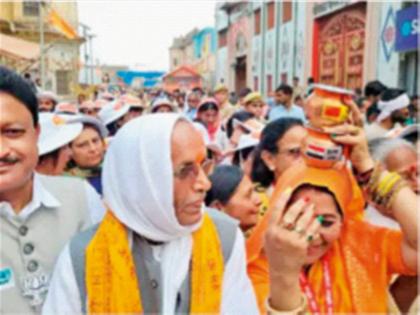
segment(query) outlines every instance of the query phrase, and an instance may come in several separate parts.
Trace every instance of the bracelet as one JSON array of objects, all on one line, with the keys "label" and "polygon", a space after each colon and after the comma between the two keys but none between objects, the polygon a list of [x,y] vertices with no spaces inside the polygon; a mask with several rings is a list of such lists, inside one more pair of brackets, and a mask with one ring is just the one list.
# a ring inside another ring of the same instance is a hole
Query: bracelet
[{"label": "bracelet", "polygon": [[374,170],[366,189],[369,194],[371,198],[372,202],[383,208],[384,214],[388,215],[392,217],[392,212],[390,208],[393,201],[395,197],[400,190],[408,185],[402,178],[398,173],[385,171],[381,172],[379,167]]},{"label": "bracelet", "polygon": [[375,186],[379,183],[378,182],[381,172],[381,168],[379,163],[376,163],[369,180],[366,186],[365,185],[365,189],[369,195],[370,194],[375,190]]},{"label": "bracelet", "polygon": [[275,309],[270,306],[270,302],[268,297],[265,304],[267,312],[268,315],[279,315],[288,314],[299,315],[307,313],[307,300],[305,295],[301,293],[301,301],[300,305],[296,308],[292,310],[286,311],[280,311]]},{"label": "bracelet", "polygon": [[354,168],[353,171],[358,184],[360,187],[363,187],[368,184],[369,181],[375,168],[376,167],[372,167],[372,168],[362,173],[358,173]]}]

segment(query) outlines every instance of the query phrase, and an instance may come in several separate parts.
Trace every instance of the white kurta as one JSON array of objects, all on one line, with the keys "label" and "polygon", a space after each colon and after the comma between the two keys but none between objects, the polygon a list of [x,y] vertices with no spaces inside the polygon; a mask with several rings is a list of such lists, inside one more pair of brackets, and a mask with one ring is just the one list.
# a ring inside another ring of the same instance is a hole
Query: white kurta
[{"label": "white kurta", "polygon": [[[244,238],[241,231],[238,229],[233,249],[230,257],[226,264],[224,271],[221,314],[259,314],[254,291],[246,270],[246,259],[244,242]],[[49,292],[43,308],[43,314],[69,314],[73,315],[82,313],[82,303],[73,269],[70,255],[69,246],[67,245],[60,255],[51,280]]]}]

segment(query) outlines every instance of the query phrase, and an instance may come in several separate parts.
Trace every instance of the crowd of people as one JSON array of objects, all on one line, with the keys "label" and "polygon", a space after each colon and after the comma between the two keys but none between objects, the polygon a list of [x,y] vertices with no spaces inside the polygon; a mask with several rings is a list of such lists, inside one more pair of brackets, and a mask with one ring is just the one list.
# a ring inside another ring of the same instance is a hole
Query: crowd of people
[{"label": "crowd of people", "polygon": [[[294,78],[292,87],[284,83],[266,98],[258,91],[243,88],[236,99],[225,85],[219,84],[210,92],[197,87],[190,91],[165,91],[157,89],[142,92],[102,89],[90,99],[74,101],[61,100],[51,91],[35,91],[27,80],[8,68],[0,66],[0,284],[0,313],[51,314],[114,313],[219,313],[248,314],[417,313],[418,221],[417,215],[418,173],[417,149],[418,145],[417,96],[410,96],[403,90],[386,86],[379,81],[369,82],[361,93],[315,84],[311,79],[307,88],[300,87],[298,78]],[[338,107],[317,103],[317,90],[347,94]],[[325,124],[332,117],[340,123]]]}]

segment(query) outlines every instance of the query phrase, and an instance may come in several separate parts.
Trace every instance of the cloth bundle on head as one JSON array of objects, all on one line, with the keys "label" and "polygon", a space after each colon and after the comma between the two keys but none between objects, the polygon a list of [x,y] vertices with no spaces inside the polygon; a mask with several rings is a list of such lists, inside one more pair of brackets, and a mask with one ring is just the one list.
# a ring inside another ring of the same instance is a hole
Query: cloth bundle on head
[{"label": "cloth bundle on head", "polygon": [[[110,146],[104,161],[102,177],[104,200],[117,219],[131,230],[140,235],[151,240],[165,242],[162,246],[161,259],[161,266],[163,281],[163,304],[162,313],[174,313],[177,293],[188,271],[192,248],[192,237],[191,233],[199,228],[202,222],[189,226],[181,226],[177,220],[174,207],[173,188],[173,170],[171,158],[171,141],[172,133],[177,122],[185,119],[179,115],[170,113],[144,116],[131,121],[122,127],[115,137]],[[130,154],[127,154],[127,148],[130,148]]]},{"label": "cloth bundle on head", "polygon": [[378,115],[377,120],[378,122],[382,121],[390,116],[392,112],[406,107],[410,105],[410,100],[407,94],[403,93],[396,98],[388,101],[384,101],[382,100],[378,101],[378,109],[380,110],[380,114]]}]

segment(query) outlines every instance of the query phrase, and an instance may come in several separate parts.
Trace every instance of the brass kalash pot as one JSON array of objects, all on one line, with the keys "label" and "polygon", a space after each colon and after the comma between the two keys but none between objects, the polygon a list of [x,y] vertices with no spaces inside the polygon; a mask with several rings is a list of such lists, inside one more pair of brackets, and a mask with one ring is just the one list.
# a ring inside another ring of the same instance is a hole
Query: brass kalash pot
[{"label": "brass kalash pot", "polygon": [[349,156],[349,148],[338,144],[332,141],[330,134],[324,132],[322,128],[336,126],[342,124],[348,120],[350,113],[350,107],[345,104],[352,100],[353,92],[342,88],[320,84],[314,84],[312,93],[305,102],[305,113],[309,122],[306,127],[308,131],[308,135],[304,141],[303,146],[303,155],[306,162],[309,165],[320,168],[342,167]]}]

